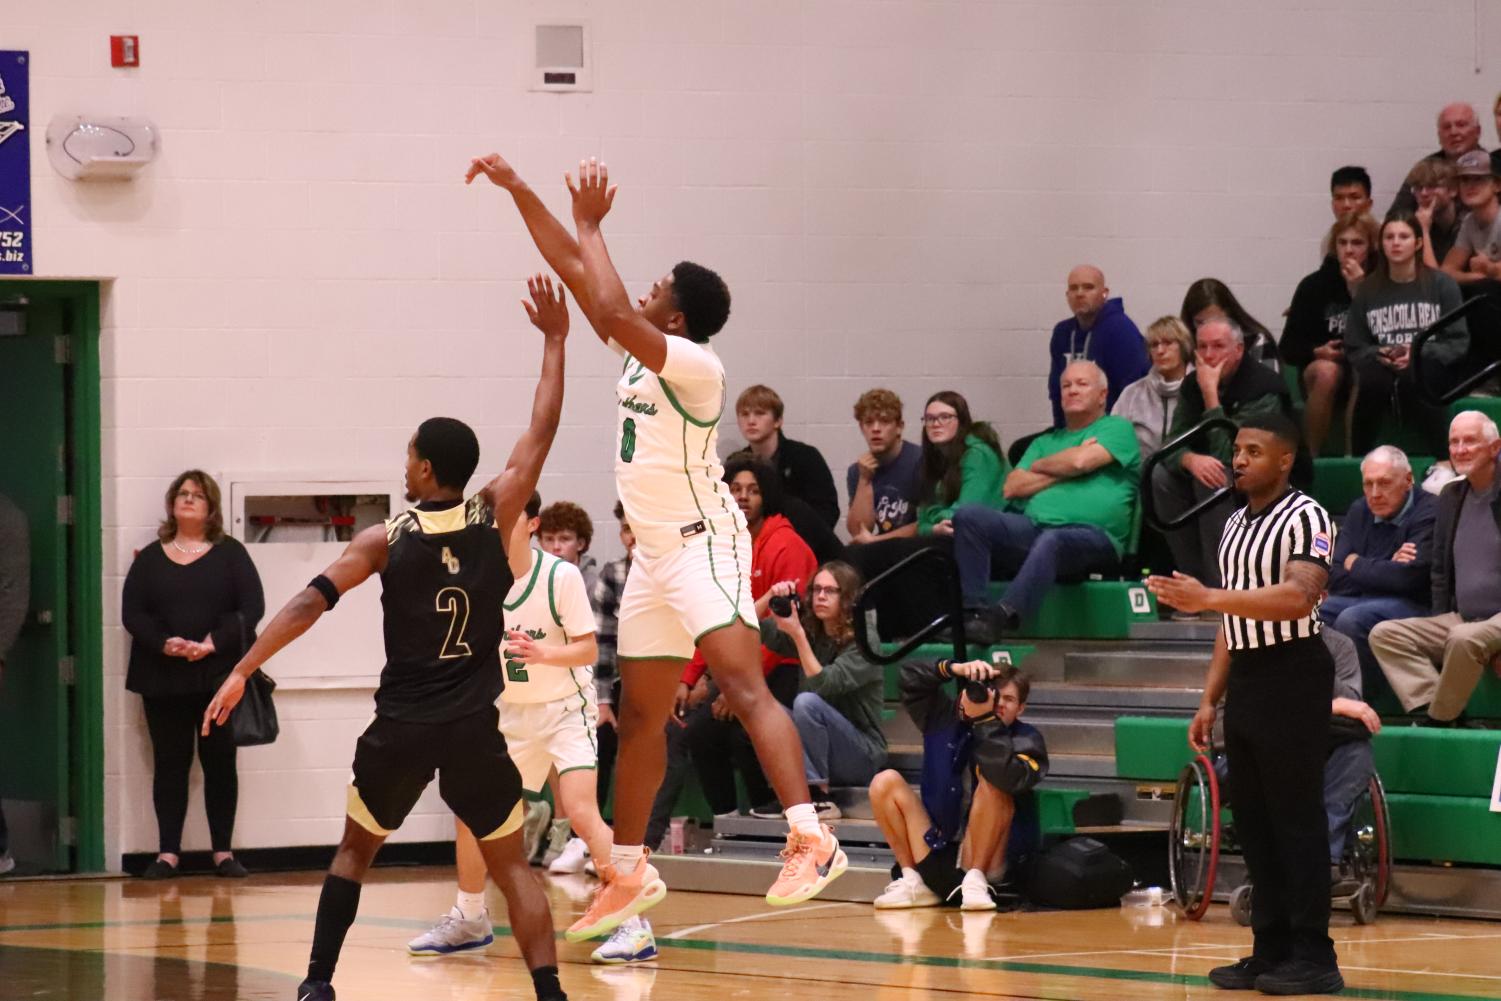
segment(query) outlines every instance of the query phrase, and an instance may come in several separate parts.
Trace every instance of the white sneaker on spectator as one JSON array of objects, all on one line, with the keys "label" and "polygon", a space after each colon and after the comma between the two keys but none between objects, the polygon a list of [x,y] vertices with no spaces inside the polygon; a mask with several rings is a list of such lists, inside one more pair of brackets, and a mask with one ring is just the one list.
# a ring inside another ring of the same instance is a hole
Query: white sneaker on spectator
[{"label": "white sneaker on spectator", "polygon": [[978,869],[970,869],[966,873],[959,887],[954,891],[961,895],[960,911],[986,911],[995,910],[997,906],[984,873]]},{"label": "white sneaker on spectator", "polygon": [[582,838],[574,837],[569,840],[563,850],[549,866],[548,871],[553,874],[576,874],[582,872],[589,857],[589,851],[586,843]]},{"label": "white sneaker on spectator", "polygon": [[842,819],[842,812],[836,803],[830,800],[823,800],[815,799],[812,804],[820,821],[830,821]]},{"label": "white sneaker on spectator", "polygon": [[16,868],[16,863],[13,857],[7,852],[0,852],[0,875],[8,874]]},{"label": "white sneaker on spectator", "polygon": [[493,942],[493,933],[487,909],[483,911],[478,919],[466,920],[458,908],[454,907],[427,932],[408,942],[408,950],[411,955],[422,956],[441,956],[484,948]]},{"label": "white sneaker on spectator", "polygon": [[940,902],[938,896],[922,882],[921,877],[912,869],[903,870],[903,876],[892,881],[874,901],[874,907],[881,909],[899,909],[937,906]]}]

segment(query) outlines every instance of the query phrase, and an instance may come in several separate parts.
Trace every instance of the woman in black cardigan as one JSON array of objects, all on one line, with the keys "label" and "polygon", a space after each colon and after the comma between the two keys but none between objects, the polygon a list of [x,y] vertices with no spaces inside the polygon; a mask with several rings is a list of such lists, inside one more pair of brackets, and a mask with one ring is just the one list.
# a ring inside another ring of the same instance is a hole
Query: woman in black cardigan
[{"label": "woman in black cardigan", "polygon": [[159,828],[159,854],[142,875],[156,880],[177,875],[195,739],[204,775],[204,795],[217,873],[238,878],[247,872],[232,855],[231,844],[238,794],[235,747],[230,727],[212,727],[209,737],[198,737],[200,723],[210,699],[251,641],[265,606],[260,579],[242,543],[224,534],[220,492],[214,480],[198,469],[179,474],[165,495],[166,517],[158,531],[159,541],[138,553],[124,582],[121,620],[133,639],[125,688],[142,696],[154,759],[153,799]]}]

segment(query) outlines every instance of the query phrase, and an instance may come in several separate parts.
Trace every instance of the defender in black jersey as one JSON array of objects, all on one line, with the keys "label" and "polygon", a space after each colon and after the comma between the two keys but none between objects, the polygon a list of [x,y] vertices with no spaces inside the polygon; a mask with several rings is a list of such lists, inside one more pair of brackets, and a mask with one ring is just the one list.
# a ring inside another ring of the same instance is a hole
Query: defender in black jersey
[{"label": "defender in black jersey", "polygon": [[1236,963],[1211,970],[1208,979],[1221,989],[1253,989],[1281,995],[1339,992],[1344,986],[1329,933],[1330,883],[1322,778],[1328,753],[1329,696],[1335,671],[1332,656],[1321,638],[1316,611],[1326,586],[1335,533],[1327,512],[1310,497],[1288,485],[1300,435],[1295,423],[1278,413],[1244,420],[1235,439],[1232,467],[1236,486],[1247,502],[1228,519],[1218,551],[1224,588],[1209,588],[1187,575],[1147,578],[1147,586],[1167,604],[1187,612],[1214,610],[1222,615],[1200,707],[1190,727],[1189,743],[1202,752],[1209,744],[1220,698],[1225,697],[1225,749],[1229,765],[1229,791],[1236,832],[1255,891],[1252,900],[1253,954]]},{"label": "defender in black jersey", "polygon": [[357,910],[361,881],[386,837],[398,828],[436,772],[443,800],[477,836],[491,876],[506,897],[513,930],[541,1001],[565,999],[558,983],[554,933],[548,903],[522,852],[521,782],[498,726],[497,700],[504,685],[498,650],[504,633],[503,605],[517,569],[530,565],[530,552],[506,554],[501,526],[511,527],[531,496],[558,426],[563,396],[564,344],[569,324],[561,288],[540,273],[529,281],[528,316],[544,336],[543,363],[529,427],[518,440],[503,472],[467,501],[461,493],[479,463],[479,445],[471,428],[449,417],[425,420],[407,447],[406,498],[417,506],[357,535],[342,556],[279,612],[222,685],[204,714],[203,729],[224,724],[242,696],[246,679],[335,605],[341,595],[377,573],[381,578],[386,661],[375,697],[377,716],[357,741],[344,835],[321,892],[307,978],[298,988],[298,1001],[333,1001],[331,980],[344,938]]}]

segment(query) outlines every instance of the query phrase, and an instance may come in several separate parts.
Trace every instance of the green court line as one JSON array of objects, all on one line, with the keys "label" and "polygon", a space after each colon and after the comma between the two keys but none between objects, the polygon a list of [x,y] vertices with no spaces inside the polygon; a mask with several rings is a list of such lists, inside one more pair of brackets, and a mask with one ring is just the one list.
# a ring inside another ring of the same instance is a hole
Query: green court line
[{"label": "green court line", "polygon": [[[879,952],[704,939],[666,939],[658,939],[658,947],[701,952],[737,953],[799,959],[836,960],[891,966],[920,966],[1073,977],[1088,979],[1202,987],[1212,986],[1207,977],[1136,970],[1025,962],[1012,960],[980,960],[944,955],[905,956]],[[260,922],[294,920],[311,924],[315,917],[310,914],[284,914],[153,920],[111,921],[0,926],[0,934],[9,932],[141,926]],[[1491,1001],[1489,996],[1347,987],[1340,996],[1375,1001]],[[430,922],[372,915],[358,918],[356,924],[394,928],[427,928]],[[510,927],[496,924],[492,930],[499,937],[513,938]]]}]

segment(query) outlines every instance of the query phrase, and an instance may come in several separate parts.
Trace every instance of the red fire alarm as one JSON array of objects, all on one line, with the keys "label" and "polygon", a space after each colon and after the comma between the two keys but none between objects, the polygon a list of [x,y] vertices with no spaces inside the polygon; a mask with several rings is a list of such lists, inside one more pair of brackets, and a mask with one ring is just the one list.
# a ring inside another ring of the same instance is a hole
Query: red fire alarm
[{"label": "red fire alarm", "polygon": [[138,67],[140,62],[139,36],[131,35],[111,35],[110,42],[112,67]]}]

